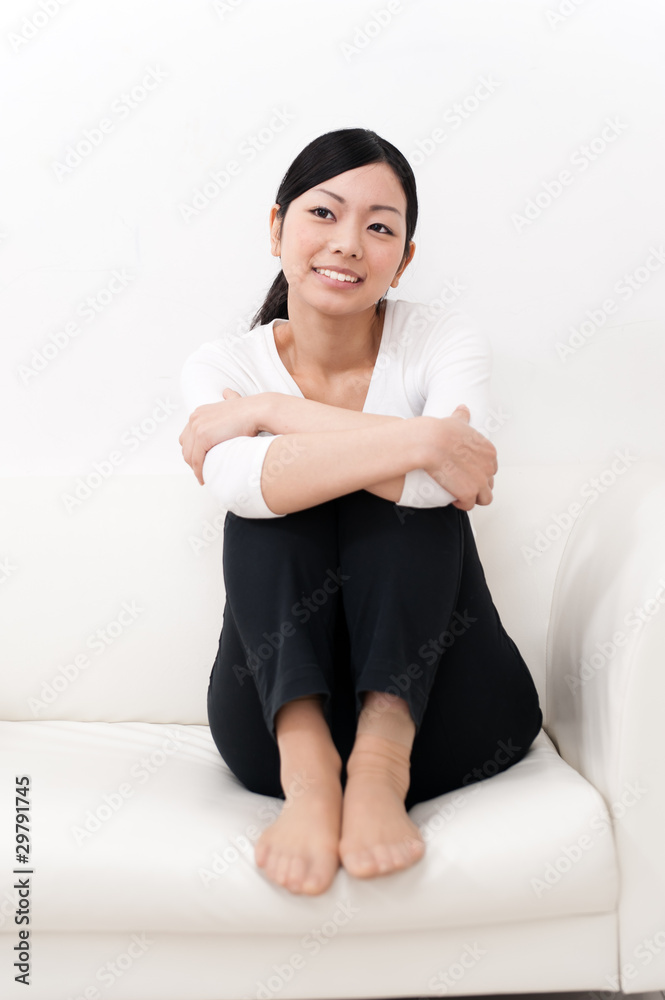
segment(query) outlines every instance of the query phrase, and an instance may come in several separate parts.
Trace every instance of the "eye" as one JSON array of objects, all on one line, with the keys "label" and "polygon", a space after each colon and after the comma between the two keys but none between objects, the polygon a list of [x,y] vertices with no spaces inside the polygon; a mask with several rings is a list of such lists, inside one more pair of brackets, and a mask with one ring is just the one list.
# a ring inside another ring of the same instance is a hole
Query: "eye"
[{"label": "eye", "polygon": [[313,214],[318,218],[323,218],[323,216],[317,215],[315,214],[320,212],[327,213],[332,216],[332,212],[328,209],[322,206],[319,206],[309,211]]},{"label": "eye", "polygon": [[378,226],[382,228],[385,232],[385,234],[394,235],[393,231],[388,228],[388,227],[381,223],[375,223],[370,226],[370,228],[373,228],[374,226]]},{"label": "eye", "polygon": [[[334,216],[331,210],[323,206],[318,206],[308,211],[317,218],[324,219],[326,215],[334,217]],[[383,235],[389,235],[394,236],[394,232],[383,223],[374,223],[369,226],[369,228],[375,231],[383,230],[378,234]],[[325,213],[322,215],[317,213]],[[375,229],[375,227],[379,227],[379,229]]]}]

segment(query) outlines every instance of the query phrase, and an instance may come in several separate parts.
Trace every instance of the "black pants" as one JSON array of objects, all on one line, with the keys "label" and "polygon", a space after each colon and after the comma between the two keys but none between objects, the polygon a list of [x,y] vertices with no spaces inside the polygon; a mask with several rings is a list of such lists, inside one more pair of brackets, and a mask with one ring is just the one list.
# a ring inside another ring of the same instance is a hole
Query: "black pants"
[{"label": "black pants", "polygon": [[510,767],[524,756],[541,728],[542,715],[533,679],[517,648],[504,629],[489,593],[466,512],[451,506],[424,509],[400,506],[362,489],[277,519],[249,519],[227,512],[224,528],[223,559],[226,601],[217,657],[210,676],[207,703],[211,736],[228,767],[250,791],[284,798],[274,720],[280,706],[298,697],[320,692],[332,738],[343,760],[342,787],[346,782],[346,764],[352,748],[364,691],[387,691],[406,699],[416,727],[406,808]]}]

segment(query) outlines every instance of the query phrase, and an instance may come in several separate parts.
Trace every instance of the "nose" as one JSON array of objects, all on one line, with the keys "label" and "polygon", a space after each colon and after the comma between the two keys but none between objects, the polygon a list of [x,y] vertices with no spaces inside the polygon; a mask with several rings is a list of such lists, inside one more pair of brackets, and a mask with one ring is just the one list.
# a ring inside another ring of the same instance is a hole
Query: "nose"
[{"label": "nose", "polygon": [[339,253],[349,257],[359,258],[362,254],[362,246],[358,226],[350,220],[345,223],[337,223],[334,233],[332,233],[329,242],[329,248],[331,253]]}]

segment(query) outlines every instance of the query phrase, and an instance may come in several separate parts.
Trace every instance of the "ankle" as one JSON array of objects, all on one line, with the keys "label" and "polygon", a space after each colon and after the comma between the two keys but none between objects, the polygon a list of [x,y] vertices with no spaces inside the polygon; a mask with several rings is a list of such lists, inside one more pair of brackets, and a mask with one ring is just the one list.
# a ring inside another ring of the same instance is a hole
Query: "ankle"
[{"label": "ankle", "polygon": [[287,800],[299,797],[308,789],[328,790],[330,785],[341,781],[342,760],[333,740],[324,716],[320,696],[312,696],[291,701],[280,708],[275,718],[275,728],[280,757],[280,781]]},{"label": "ankle", "polygon": [[370,691],[366,694],[358,720],[357,729],[357,735],[368,735],[380,737],[398,743],[411,750],[415,736],[416,727],[408,705],[404,699],[386,692],[378,692]]},{"label": "ankle", "polygon": [[410,785],[410,748],[399,742],[381,736],[359,733],[347,763],[347,776],[349,780],[367,779],[377,784],[390,784],[404,799]]}]

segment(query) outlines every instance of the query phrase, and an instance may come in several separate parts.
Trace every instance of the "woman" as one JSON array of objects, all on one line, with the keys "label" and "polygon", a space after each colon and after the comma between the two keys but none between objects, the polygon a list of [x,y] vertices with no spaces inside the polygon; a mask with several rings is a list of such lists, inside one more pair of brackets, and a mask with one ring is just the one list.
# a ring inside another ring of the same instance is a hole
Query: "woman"
[{"label": "woman", "polygon": [[398,149],[369,129],[340,129],[315,139],[298,155],[284,177],[269,215],[271,246],[282,267],[247,336],[204,344],[184,365],[181,388],[192,415],[180,438],[185,459],[226,509],[223,556],[226,602],[218,652],[208,688],[208,715],[213,739],[227,765],[249,790],[285,799],[281,813],[255,844],[255,861],[270,879],[295,893],[320,894],[330,886],[340,863],[355,877],[370,877],[410,866],[425,853],[422,836],[407,814],[412,805],[509,767],[523,757],[541,728],[542,716],[532,676],[493,608],[466,511],[491,502],[497,453],[479,430],[487,403],[488,350],[461,314],[385,297],[412,261],[418,205],[413,171]]}]

